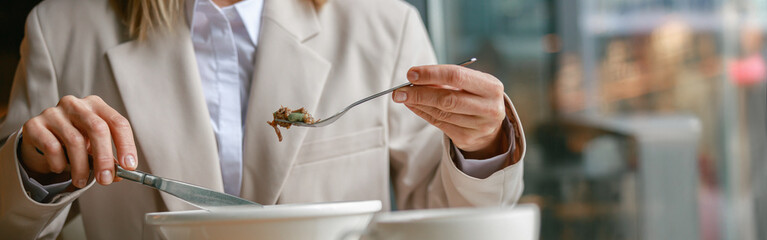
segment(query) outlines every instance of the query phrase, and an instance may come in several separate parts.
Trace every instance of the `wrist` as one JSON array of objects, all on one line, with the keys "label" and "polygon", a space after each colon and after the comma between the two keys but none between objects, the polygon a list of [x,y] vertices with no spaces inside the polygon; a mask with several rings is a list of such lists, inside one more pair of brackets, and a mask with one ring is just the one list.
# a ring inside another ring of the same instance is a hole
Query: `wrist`
[{"label": "wrist", "polygon": [[481,146],[473,150],[466,150],[460,147],[458,147],[461,152],[465,158],[470,159],[486,159],[494,157],[502,154],[508,151],[508,146],[504,142],[505,136],[504,132],[500,126],[494,134],[487,138],[490,139],[484,146]]}]

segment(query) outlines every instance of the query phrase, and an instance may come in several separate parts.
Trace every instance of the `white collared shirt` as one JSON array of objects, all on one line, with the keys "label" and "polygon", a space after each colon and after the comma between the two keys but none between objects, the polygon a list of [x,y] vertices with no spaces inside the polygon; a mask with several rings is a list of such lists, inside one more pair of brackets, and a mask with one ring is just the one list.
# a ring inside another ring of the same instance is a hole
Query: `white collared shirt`
[{"label": "white collared shirt", "polygon": [[216,137],[225,193],[239,196],[242,185],[243,138],[248,99],[251,81],[253,74],[255,51],[257,45],[263,5],[263,0],[244,0],[233,5],[221,8],[210,0],[191,0],[192,6],[187,5],[187,13],[191,28],[191,36],[211,123]]}]

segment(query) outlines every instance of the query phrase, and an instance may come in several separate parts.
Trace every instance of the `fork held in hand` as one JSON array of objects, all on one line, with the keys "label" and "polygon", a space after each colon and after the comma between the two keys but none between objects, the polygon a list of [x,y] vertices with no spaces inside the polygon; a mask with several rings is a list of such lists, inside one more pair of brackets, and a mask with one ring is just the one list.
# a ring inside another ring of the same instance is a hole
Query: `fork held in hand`
[{"label": "fork held in hand", "polygon": [[[355,102],[351,104],[345,108],[341,111],[335,114],[330,117],[326,118],[311,124],[309,124],[302,122],[297,122],[289,121],[281,119],[276,119],[276,121],[287,123],[289,123],[295,126],[306,127],[323,127],[328,125],[334,122],[344,115],[347,111],[356,106],[363,103],[381,96],[392,92],[400,88],[413,85],[409,82],[408,82],[383,91],[372,95]],[[466,66],[473,63],[477,61],[477,58],[472,58],[457,65]]]}]

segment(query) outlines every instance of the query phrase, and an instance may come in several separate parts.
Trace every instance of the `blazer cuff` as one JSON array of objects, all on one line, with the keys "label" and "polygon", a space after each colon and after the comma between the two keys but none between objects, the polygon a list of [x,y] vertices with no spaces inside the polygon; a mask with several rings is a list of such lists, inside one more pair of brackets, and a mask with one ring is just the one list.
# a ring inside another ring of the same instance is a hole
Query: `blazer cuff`
[{"label": "blazer cuff", "polygon": [[503,148],[507,149],[504,153],[485,159],[466,159],[461,150],[451,142],[450,143],[452,150],[455,154],[454,159],[457,168],[466,174],[472,177],[482,179],[486,178],[505,167],[515,147],[514,142],[514,131],[511,126],[511,122],[507,116],[502,123],[501,135],[502,133],[504,135],[501,144],[508,145]]},{"label": "blazer cuff", "polygon": [[[87,187],[71,192],[59,192],[55,194],[49,194],[55,192],[61,188],[58,184],[50,185],[48,189],[44,186],[40,185],[48,194],[40,192],[32,193],[32,191],[40,191],[32,184],[26,185],[23,179],[35,180],[28,177],[20,162],[18,150],[20,146],[20,139],[22,134],[22,130],[20,130],[8,137],[7,141],[0,149],[0,188],[7,199],[20,209],[38,209],[44,211],[54,211],[63,208],[73,201],[86,189],[90,188],[96,182],[92,179]],[[40,194],[46,195],[39,202]],[[65,188],[68,187],[68,183],[61,183]],[[6,207],[0,205],[0,210]]]},{"label": "blazer cuff", "polygon": [[515,109],[509,98],[505,95],[507,116],[510,121],[511,133],[514,147],[509,153],[505,167],[492,173],[488,177],[480,179],[467,174],[456,166],[456,161],[452,158],[456,156],[450,147],[450,141],[448,137],[443,135],[443,143],[444,149],[443,159],[440,164],[439,177],[443,184],[447,197],[447,205],[452,207],[469,206],[511,206],[515,204],[522,194],[524,188],[523,175],[523,160],[526,149],[526,144],[523,129]]},{"label": "blazer cuff", "polygon": [[21,157],[17,154],[20,154],[20,144],[24,135],[20,130],[16,140],[17,145],[16,150],[17,158],[22,185],[27,195],[32,199],[40,203],[50,203],[52,200],[57,199],[59,194],[64,192],[71,183],[71,179],[63,182],[46,185],[43,185],[34,179],[29,177],[21,162]]},{"label": "blazer cuff", "polygon": [[[492,206],[513,206],[521,195],[524,188],[523,177],[523,160],[494,172],[489,176],[485,178],[477,178],[467,174],[456,166],[455,162],[446,155],[440,163],[440,177],[444,184],[447,195],[448,206],[454,207],[475,206],[473,207]],[[449,140],[444,136],[443,144],[448,144]]]}]

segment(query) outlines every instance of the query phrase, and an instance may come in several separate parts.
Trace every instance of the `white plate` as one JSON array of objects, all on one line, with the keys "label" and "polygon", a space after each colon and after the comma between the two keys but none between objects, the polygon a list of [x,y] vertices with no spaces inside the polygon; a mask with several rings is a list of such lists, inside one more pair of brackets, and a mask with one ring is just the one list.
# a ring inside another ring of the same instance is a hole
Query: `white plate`
[{"label": "white plate", "polygon": [[382,206],[379,200],[371,201],[340,202],[326,203],[273,205],[262,208],[237,207],[217,209],[213,211],[198,210],[188,211],[152,213],[146,214],[145,221],[145,228],[156,233],[165,239],[339,239],[345,233],[365,228],[374,213],[380,211]]}]

